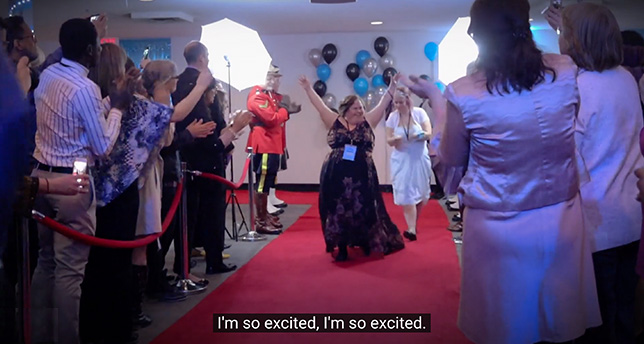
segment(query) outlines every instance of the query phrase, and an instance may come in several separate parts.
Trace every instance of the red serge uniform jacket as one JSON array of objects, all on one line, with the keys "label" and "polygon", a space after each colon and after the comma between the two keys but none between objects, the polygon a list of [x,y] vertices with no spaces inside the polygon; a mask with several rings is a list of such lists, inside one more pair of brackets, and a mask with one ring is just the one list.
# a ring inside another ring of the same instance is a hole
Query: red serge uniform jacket
[{"label": "red serge uniform jacket", "polygon": [[283,97],[277,93],[263,89],[261,86],[254,86],[250,91],[247,102],[247,109],[255,115],[250,123],[251,131],[248,140],[247,147],[252,147],[254,152],[261,154],[265,153],[284,154],[284,137],[283,124],[289,119],[289,115],[286,109],[278,107]]}]

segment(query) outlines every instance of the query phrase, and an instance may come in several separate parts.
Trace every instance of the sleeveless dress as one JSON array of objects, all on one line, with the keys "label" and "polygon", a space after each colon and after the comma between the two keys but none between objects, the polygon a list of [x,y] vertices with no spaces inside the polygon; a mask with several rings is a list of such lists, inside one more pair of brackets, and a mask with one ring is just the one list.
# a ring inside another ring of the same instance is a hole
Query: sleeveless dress
[{"label": "sleeveless dress", "polygon": [[[372,154],[374,143],[374,134],[367,121],[363,121],[352,130],[348,130],[337,118],[327,135],[327,141],[332,150],[328,155],[322,167],[320,179],[319,210],[327,252],[332,252],[337,245],[347,245],[366,246],[370,247],[372,252],[380,252],[387,254],[404,248],[404,244],[398,228],[391,220],[386,210],[379,188],[379,183],[376,168],[372,158]],[[357,148],[354,161],[343,159],[345,145],[354,144]]]}]

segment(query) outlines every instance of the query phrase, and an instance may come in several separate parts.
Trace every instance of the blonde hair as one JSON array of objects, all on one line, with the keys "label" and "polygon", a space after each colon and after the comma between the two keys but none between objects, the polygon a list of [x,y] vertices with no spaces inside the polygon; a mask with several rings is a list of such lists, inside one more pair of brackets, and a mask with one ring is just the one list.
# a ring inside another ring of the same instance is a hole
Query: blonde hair
[{"label": "blonde hair", "polygon": [[177,73],[177,69],[175,64],[170,60],[154,60],[147,64],[142,74],[143,86],[150,97],[153,93],[154,89],[157,85],[165,83],[174,77]]},{"label": "blonde hair", "polygon": [[623,59],[623,44],[620,29],[616,19],[611,11],[605,6],[592,3],[577,3],[565,7],[562,14],[562,37],[565,43],[561,53],[569,55],[579,67],[591,71],[599,72],[619,66]]}]

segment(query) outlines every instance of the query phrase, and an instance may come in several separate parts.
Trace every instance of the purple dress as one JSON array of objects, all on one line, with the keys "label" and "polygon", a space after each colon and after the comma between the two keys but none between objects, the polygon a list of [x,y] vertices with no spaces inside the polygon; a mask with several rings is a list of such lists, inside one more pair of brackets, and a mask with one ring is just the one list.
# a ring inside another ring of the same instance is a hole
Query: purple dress
[{"label": "purple dress", "polygon": [[574,123],[579,101],[576,84],[577,68],[569,57],[557,55],[544,55],[544,62],[557,71],[556,80],[549,74],[545,82],[535,85],[532,90],[500,95],[488,93],[484,73],[478,72],[458,80],[447,88],[445,96],[457,111],[448,111],[447,125],[443,133],[438,154],[447,175],[462,177],[457,187],[465,209],[463,214],[464,230],[462,253],[461,293],[458,324],[467,337],[477,343],[503,344],[568,341],[578,337],[589,327],[597,326],[601,323],[590,248],[590,239],[585,230],[579,194],[579,179],[575,149]]}]

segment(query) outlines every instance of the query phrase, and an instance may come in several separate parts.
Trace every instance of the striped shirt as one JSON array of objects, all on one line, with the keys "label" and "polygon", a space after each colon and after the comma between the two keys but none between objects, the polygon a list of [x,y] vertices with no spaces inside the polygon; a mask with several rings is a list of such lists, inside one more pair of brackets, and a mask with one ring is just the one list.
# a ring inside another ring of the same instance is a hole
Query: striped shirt
[{"label": "striped shirt", "polygon": [[35,92],[35,101],[37,116],[36,148],[34,152],[34,158],[40,162],[51,166],[72,167],[75,158],[86,158],[90,167],[94,165],[95,158],[107,155],[111,150],[119,134],[122,112],[117,109],[106,110],[109,106],[101,98],[99,87],[87,77],[89,70],[77,62],[63,58],[60,63],[53,64],[41,74],[40,83]]}]

